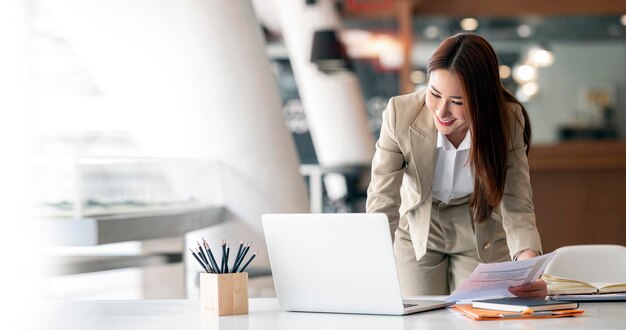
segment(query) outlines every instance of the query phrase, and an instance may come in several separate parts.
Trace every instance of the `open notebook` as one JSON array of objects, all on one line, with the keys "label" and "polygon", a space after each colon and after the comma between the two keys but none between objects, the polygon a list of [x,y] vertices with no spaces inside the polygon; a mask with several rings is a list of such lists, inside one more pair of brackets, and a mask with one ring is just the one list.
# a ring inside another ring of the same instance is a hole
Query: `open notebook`
[{"label": "open notebook", "polygon": [[549,295],[561,295],[584,294],[600,294],[619,293],[626,292],[626,282],[622,283],[616,282],[586,282],[578,280],[570,279],[547,274],[544,273],[541,278],[547,282]]}]

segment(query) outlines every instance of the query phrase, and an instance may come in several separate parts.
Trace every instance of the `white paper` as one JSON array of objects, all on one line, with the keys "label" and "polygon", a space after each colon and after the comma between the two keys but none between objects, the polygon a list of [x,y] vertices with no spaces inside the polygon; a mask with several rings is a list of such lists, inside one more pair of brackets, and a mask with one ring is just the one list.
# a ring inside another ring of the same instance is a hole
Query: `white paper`
[{"label": "white paper", "polygon": [[451,301],[486,299],[504,297],[512,297],[515,296],[508,291],[509,287],[525,284],[536,281],[544,271],[549,262],[555,254],[554,252],[548,254],[525,260],[486,264],[480,263],[472,273],[446,300]]}]

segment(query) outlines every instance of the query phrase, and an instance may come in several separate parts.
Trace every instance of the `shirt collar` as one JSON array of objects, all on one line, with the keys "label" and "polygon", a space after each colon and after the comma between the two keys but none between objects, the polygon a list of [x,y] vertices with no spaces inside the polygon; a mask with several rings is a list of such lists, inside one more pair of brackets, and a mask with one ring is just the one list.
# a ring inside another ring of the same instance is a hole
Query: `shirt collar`
[{"label": "shirt collar", "polygon": [[447,151],[454,150],[460,151],[461,150],[466,150],[470,149],[471,145],[471,135],[469,129],[466,133],[464,140],[462,141],[458,148],[455,148],[445,135],[441,134],[438,130],[437,135],[437,148],[442,148]]}]

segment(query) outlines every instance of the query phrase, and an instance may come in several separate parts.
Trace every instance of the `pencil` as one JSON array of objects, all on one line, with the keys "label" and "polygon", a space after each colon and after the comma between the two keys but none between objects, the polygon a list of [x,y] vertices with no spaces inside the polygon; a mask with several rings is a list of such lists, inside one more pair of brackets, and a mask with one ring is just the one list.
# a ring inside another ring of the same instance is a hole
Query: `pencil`
[{"label": "pencil", "polygon": [[205,255],[199,242],[197,242],[198,245],[199,255],[204,262],[204,263],[208,265],[209,263],[206,256]]},{"label": "pencil", "polygon": [[245,257],[245,256],[250,248],[250,246],[252,242],[248,242],[245,247],[244,247],[241,255],[235,266],[234,265],[235,269],[234,271],[237,272],[237,267],[238,269],[242,262]]},{"label": "pencil", "polygon": [[226,240],[222,239],[222,250],[221,267],[221,272],[224,273],[226,268],[225,264],[226,246],[225,241]]},{"label": "pencil", "polygon": [[224,263],[225,269],[224,273],[229,273],[229,269],[228,264],[230,249],[229,245],[227,244],[226,246],[225,261]]},{"label": "pencil", "polygon": [[235,258],[233,263],[232,272],[236,272],[235,266],[241,255],[243,248],[244,239],[242,238],[240,242],[238,250]]},{"label": "pencil", "polygon": [[209,271],[204,264],[196,254],[190,247],[189,249],[192,253],[192,254],[194,257],[206,272],[210,272]]},{"label": "pencil", "polygon": [[221,270],[217,265],[216,261],[208,244],[208,243],[205,242],[206,245],[205,245],[207,252],[209,256],[209,259],[213,265],[213,266],[217,273],[221,273]]},{"label": "pencil", "polygon": [[[215,271],[214,269],[208,260],[205,254],[202,259],[204,260],[205,264],[211,273],[215,273]],[[196,254],[200,255],[205,253],[203,251],[200,247],[196,252]]]},{"label": "pencil", "polygon": [[255,257],[259,250],[256,250],[248,261],[242,268],[239,272],[243,272],[246,268],[251,262]]},{"label": "pencil", "polygon": [[[210,272],[214,272],[212,267],[211,266],[208,262],[203,263],[205,264]],[[202,252],[203,251],[199,249],[195,251],[198,256],[199,254],[199,257]],[[201,257],[201,261],[203,260]]]},{"label": "pencil", "polygon": [[210,250],[208,244],[204,238],[202,238],[203,242],[205,256],[206,255],[208,259],[209,257],[209,265],[211,265],[214,270],[215,273],[218,273],[219,271],[215,262],[213,258],[212,259],[212,254],[213,253],[209,254]]}]

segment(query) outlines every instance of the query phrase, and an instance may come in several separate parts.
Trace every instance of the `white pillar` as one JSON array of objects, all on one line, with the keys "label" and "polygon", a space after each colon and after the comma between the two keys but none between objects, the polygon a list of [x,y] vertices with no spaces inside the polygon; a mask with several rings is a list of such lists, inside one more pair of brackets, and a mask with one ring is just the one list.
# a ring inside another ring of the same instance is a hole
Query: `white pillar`
[{"label": "white pillar", "polygon": [[213,0],[64,0],[63,18],[73,47],[84,62],[99,88],[120,106],[127,107],[128,117],[123,119],[135,121],[137,137],[147,155],[152,156],[205,158],[220,161],[221,172],[215,182],[207,183],[221,185],[221,200],[227,211],[227,225],[206,239],[215,244],[222,236],[237,244],[241,237],[254,241],[252,247],[262,249],[252,265],[265,268],[269,265],[261,227],[261,214],[273,212],[306,212],[308,208],[306,189],[298,168],[299,162],[292,138],[285,125],[279,91],[265,52],[262,34],[249,1]]},{"label": "white pillar", "polygon": [[305,0],[273,0],[281,24],[281,28],[306,114],[312,138],[320,164],[330,166],[352,164],[369,164],[373,156],[375,141],[369,129],[367,115],[358,79],[353,73],[327,74],[320,72],[310,60],[313,35],[316,30],[340,28],[339,18],[334,6],[335,0],[317,0],[315,5],[306,5]]}]

